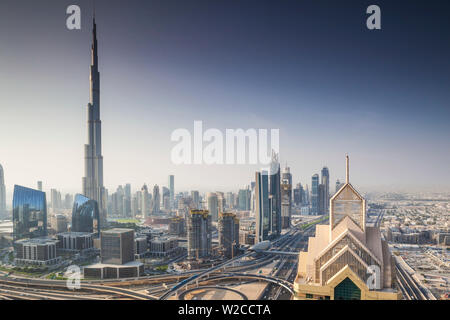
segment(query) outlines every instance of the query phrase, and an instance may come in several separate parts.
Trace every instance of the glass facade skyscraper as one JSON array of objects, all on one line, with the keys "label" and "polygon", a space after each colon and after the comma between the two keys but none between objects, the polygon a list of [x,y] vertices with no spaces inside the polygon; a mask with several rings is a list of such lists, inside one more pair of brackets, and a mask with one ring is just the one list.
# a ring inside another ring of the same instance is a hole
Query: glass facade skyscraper
[{"label": "glass facade skyscraper", "polygon": [[292,205],[292,176],[289,167],[285,167],[282,177],[281,190],[281,228],[285,229],[290,227],[291,223]]},{"label": "glass facade skyscraper", "polygon": [[44,192],[21,186],[15,184],[14,188],[13,199],[13,235],[14,241],[21,239],[42,237],[47,236],[47,211],[46,196]]},{"label": "glass facade skyscraper", "polygon": [[187,220],[188,257],[188,259],[196,259],[205,258],[210,256],[212,251],[212,216],[210,215],[208,210],[191,210]]},{"label": "glass facade skyscraper", "polygon": [[173,209],[174,207],[174,175],[169,175],[168,181],[168,185],[170,193],[170,208]]},{"label": "glass facade skyscraper", "polygon": [[72,227],[71,231],[75,232],[79,232],[100,233],[100,220],[98,204],[96,201],[86,197],[80,194],[76,194],[72,214]]},{"label": "glass facade skyscraper", "polygon": [[268,239],[270,228],[270,220],[268,180],[268,171],[263,171],[261,172],[256,172],[255,177],[255,206],[256,228],[256,242],[260,242]]},{"label": "glass facade skyscraper", "polygon": [[314,174],[312,177],[311,192],[311,213],[314,215],[318,214],[319,200],[319,176],[318,174]]},{"label": "glass facade skyscraper", "polygon": [[274,153],[272,155],[272,160],[270,170],[269,191],[269,195],[271,199],[270,222],[270,227],[271,235],[275,237],[281,234],[281,175],[278,154]]},{"label": "glass facade skyscraper", "polygon": [[219,206],[219,200],[217,194],[217,193],[208,192],[206,195],[207,201],[207,206],[208,210],[211,215],[212,221],[216,221],[218,220]]},{"label": "glass facade skyscraper", "polygon": [[330,179],[329,174],[329,170],[327,167],[323,167],[322,171],[321,172],[321,182],[324,186],[323,194],[321,198],[322,204],[318,205],[323,208],[322,212],[319,213],[322,214],[328,214],[329,208],[329,183]]}]

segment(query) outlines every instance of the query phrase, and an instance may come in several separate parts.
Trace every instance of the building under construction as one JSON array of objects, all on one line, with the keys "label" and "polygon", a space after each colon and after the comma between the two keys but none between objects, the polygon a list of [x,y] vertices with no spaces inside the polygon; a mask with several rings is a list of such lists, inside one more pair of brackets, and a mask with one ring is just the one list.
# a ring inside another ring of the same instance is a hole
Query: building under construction
[{"label": "building under construction", "polygon": [[219,213],[218,227],[219,233],[219,246],[221,250],[223,255],[228,258],[233,258],[236,253],[239,246],[239,220],[234,213]]},{"label": "building under construction", "polygon": [[204,259],[210,257],[212,249],[212,233],[211,216],[208,210],[199,210],[191,209],[187,222],[188,255],[188,259]]}]

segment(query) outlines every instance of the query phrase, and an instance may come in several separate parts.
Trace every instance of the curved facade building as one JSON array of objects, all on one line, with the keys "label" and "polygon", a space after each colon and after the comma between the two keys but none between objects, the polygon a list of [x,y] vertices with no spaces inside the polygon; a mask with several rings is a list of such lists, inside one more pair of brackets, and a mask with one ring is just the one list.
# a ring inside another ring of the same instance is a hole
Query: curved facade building
[{"label": "curved facade building", "polygon": [[17,185],[14,186],[13,203],[13,236],[14,240],[29,238],[43,237],[47,236],[47,215],[46,196],[44,192]]},{"label": "curved facade building", "polygon": [[95,233],[100,234],[100,221],[99,210],[97,201],[93,200],[80,194],[76,194],[72,214],[72,225],[71,232],[82,232]]}]

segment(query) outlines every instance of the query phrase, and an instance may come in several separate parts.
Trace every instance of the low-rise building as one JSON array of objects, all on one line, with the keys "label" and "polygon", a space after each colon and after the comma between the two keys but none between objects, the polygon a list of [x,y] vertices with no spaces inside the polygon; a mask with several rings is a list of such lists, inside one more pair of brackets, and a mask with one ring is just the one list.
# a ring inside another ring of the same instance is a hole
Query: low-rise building
[{"label": "low-rise building", "polygon": [[82,232],[65,232],[57,234],[58,243],[57,246],[58,250],[64,251],[81,252],[79,251],[89,250],[94,248],[93,241],[92,233]]},{"label": "low-rise building", "polygon": [[148,248],[147,238],[145,237],[140,237],[135,239],[135,259],[140,259],[144,257],[147,252]]},{"label": "low-rise building", "polygon": [[185,219],[182,217],[177,216],[177,217],[172,218],[169,224],[169,234],[177,236],[185,236],[186,234],[186,232]]},{"label": "low-rise building", "polygon": [[52,239],[48,238],[35,238],[31,239],[27,239],[19,240],[14,243],[15,255],[16,253],[15,263],[19,265],[35,265],[42,266],[55,264],[59,262],[61,258],[57,256],[56,252],[57,240]]},{"label": "low-rise building", "polygon": [[450,244],[450,233],[437,233],[436,236],[436,243],[439,245],[449,246]]},{"label": "low-rise building", "polygon": [[178,241],[176,238],[170,237],[159,237],[151,240],[150,245],[150,254],[153,256],[160,257],[164,257],[169,256],[179,251]]},{"label": "low-rise building", "polygon": [[136,261],[131,261],[121,265],[109,264],[105,264],[99,263],[88,266],[83,269],[84,278],[108,279],[129,278],[142,276],[144,273],[144,267],[143,263]]},{"label": "low-rise building", "polygon": [[250,230],[240,230],[239,235],[239,240],[240,244],[245,245],[254,245],[255,243],[255,232]]}]

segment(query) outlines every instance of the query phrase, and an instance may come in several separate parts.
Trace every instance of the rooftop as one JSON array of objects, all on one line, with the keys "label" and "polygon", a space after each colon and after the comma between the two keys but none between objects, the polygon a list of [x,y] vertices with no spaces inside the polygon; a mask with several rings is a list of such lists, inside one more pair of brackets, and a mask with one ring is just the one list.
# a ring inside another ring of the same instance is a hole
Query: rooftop
[{"label": "rooftop", "polygon": [[36,245],[41,244],[41,245],[48,244],[55,244],[59,241],[58,240],[50,238],[33,238],[31,239],[24,239],[16,241],[16,243],[27,244],[27,245],[36,244]]},{"label": "rooftop", "polygon": [[61,232],[63,233],[59,233],[56,235],[67,236],[73,236],[71,237],[80,236],[85,236],[92,235],[92,233],[86,232]]},{"label": "rooftop", "polygon": [[131,261],[121,265],[112,264],[108,264],[98,263],[86,266],[85,268],[103,268],[107,267],[116,268],[135,267],[138,267],[144,264],[138,261]]},{"label": "rooftop", "polygon": [[107,230],[101,232],[103,233],[115,233],[120,234],[130,232],[134,232],[134,230],[133,229],[121,228],[114,228],[112,229]]}]

